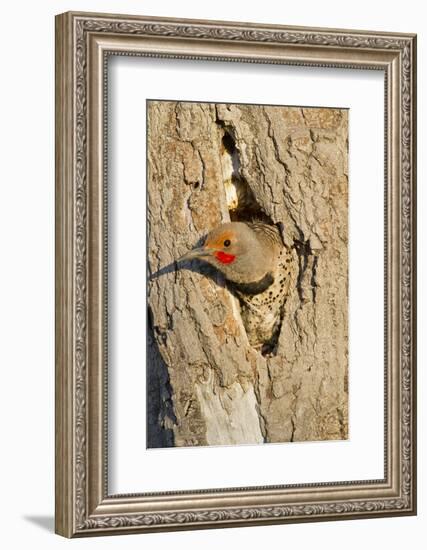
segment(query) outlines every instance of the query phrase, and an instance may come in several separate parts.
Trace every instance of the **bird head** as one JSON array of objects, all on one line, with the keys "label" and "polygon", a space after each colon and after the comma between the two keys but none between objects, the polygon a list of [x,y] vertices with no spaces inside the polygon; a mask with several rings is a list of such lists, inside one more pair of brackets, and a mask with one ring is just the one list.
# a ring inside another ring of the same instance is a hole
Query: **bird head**
[{"label": "bird head", "polygon": [[249,225],[243,222],[231,222],[220,225],[208,233],[202,246],[192,249],[176,261],[181,262],[197,259],[211,264],[224,274],[228,280],[239,283],[250,283],[260,280],[271,270],[274,252],[263,243]]}]

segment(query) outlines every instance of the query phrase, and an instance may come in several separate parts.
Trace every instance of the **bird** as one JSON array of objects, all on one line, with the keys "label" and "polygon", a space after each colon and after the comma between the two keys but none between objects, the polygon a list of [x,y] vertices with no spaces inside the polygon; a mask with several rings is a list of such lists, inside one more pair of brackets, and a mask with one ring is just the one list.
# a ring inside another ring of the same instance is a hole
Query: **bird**
[{"label": "bird", "polygon": [[194,260],[206,262],[221,272],[227,281],[227,285],[240,302],[241,316],[250,345],[264,354],[271,353],[276,345],[284,312],[284,308],[288,295],[296,284],[298,268],[298,257],[295,249],[284,244],[277,226],[259,221],[232,221],[217,226],[208,233],[202,246],[194,248],[179,258],[176,263]]}]

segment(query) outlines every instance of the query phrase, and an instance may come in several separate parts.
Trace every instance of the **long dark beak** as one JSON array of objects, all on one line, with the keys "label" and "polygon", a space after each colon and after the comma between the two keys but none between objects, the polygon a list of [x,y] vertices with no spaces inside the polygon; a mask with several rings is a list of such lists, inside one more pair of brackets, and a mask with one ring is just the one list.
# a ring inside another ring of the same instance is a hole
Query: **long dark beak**
[{"label": "long dark beak", "polygon": [[203,258],[211,255],[211,252],[207,249],[203,247],[199,247],[192,250],[191,250],[176,260],[177,264],[179,262],[187,261],[195,259],[203,259]]}]

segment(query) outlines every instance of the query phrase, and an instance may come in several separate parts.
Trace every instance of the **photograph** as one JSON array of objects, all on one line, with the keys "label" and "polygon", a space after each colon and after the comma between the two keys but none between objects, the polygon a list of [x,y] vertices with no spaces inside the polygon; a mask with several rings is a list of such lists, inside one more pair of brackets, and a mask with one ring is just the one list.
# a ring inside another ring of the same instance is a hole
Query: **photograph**
[{"label": "photograph", "polygon": [[147,294],[148,298],[147,371],[147,444],[148,448],[254,444],[338,440],[349,438],[348,407],[350,389],[348,383],[348,284],[349,110],[344,108],[191,102],[147,99]]}]

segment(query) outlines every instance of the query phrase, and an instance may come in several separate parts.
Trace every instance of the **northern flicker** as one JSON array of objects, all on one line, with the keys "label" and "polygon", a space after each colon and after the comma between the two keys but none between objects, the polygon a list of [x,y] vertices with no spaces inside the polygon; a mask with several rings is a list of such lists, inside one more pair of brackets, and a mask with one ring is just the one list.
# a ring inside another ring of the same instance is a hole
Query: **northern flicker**
[{"label": "northern flicker", "polygon": [[291,288],[295,286],[298,262],[295,250],[284,245],[277,227],[260,222],[229,222],[214,228],[207,236],[203,245],[190,251],[180,258],[178,262],[196,259],[207,262],[212,265],[224,275],[231,289],[240,301],[242,319],[251,346],[266,352],[272,351],[276,342],[286,300]]}]

